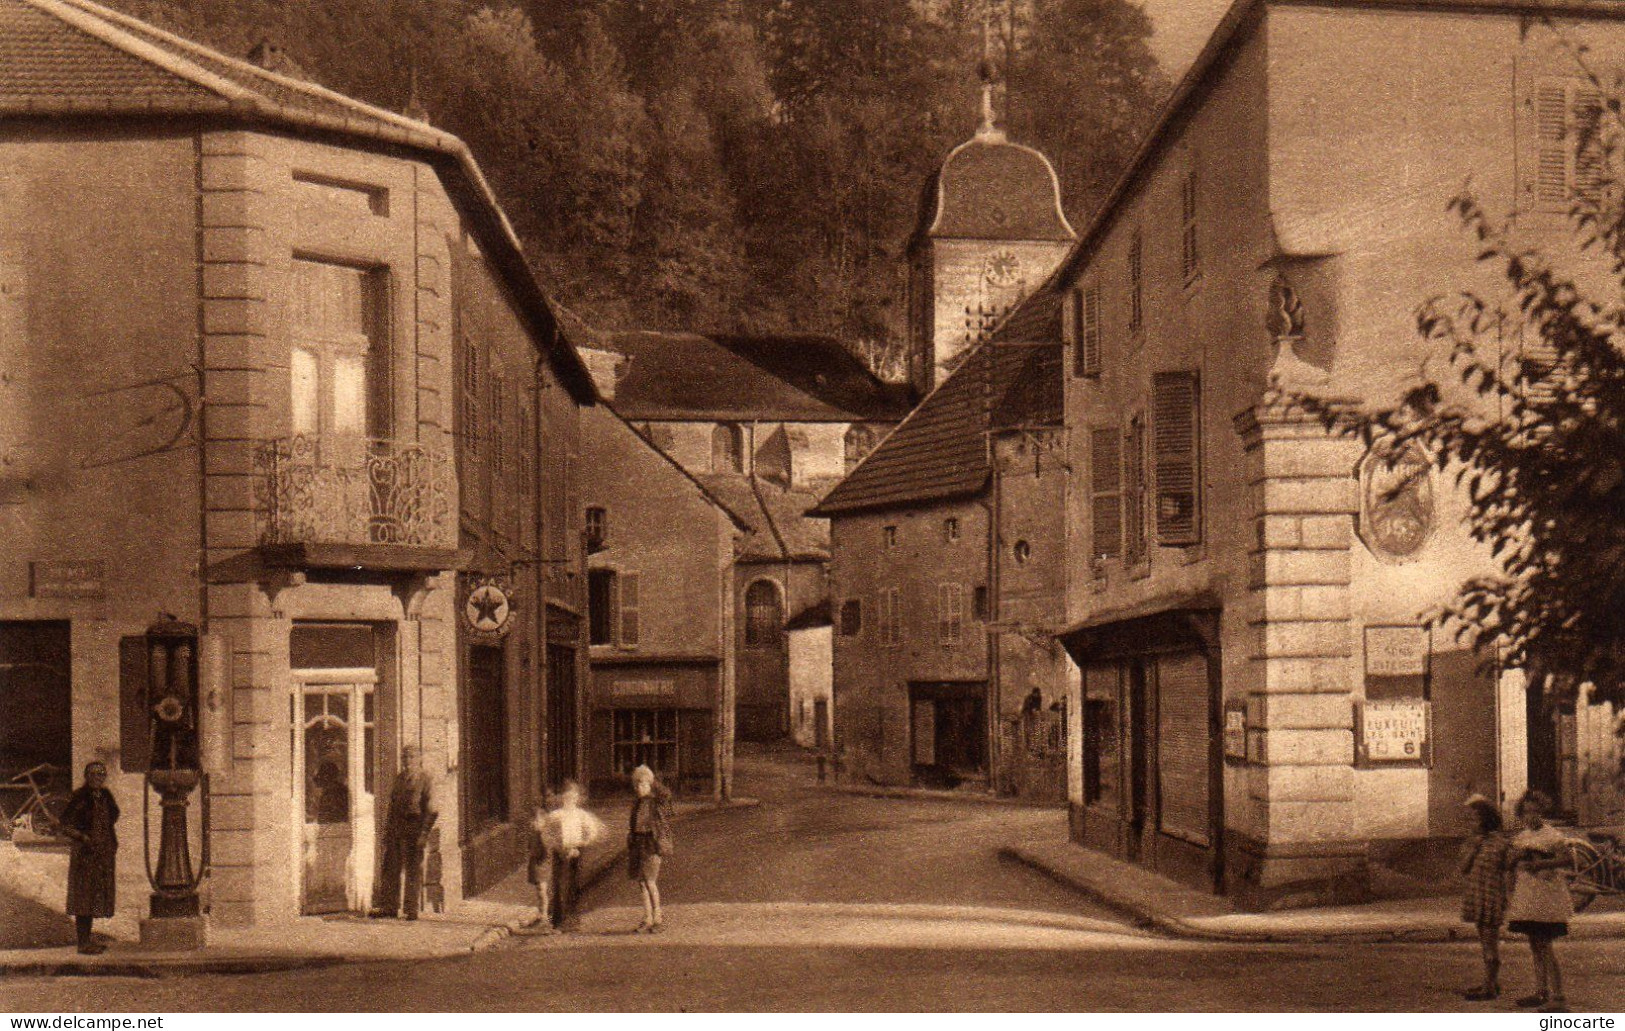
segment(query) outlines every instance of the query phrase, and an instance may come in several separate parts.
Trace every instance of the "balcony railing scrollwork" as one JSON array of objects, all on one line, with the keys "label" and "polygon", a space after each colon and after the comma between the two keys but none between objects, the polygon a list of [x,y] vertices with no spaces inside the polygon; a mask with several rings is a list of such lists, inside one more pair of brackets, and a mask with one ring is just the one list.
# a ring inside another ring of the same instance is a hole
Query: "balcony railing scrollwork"
[{"label": "balcony railing scrollwork", "polygon": [[264,442],[256,454],[258,501],[264,517],[262,543],[269,545],[331,545],[357,547],[385,545],[454,550],[458,539],[455,512],[455,472],[448,452],[413,441],[338,436],[326,437],[298,435]]}]

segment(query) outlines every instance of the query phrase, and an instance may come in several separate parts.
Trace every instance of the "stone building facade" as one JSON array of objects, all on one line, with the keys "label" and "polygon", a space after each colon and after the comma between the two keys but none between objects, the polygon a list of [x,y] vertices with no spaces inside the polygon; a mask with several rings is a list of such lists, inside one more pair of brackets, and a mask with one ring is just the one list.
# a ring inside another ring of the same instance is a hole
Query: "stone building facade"
[{"label": "stone building facade", "polygon": [[1059,800],[1063,793],[1068,660],[1052,636],[1063,622],[1065,598],[1064,463],[1059,303],[1050,294],[1009,313],[1052,273],[1074,236],[1060,209],[1059,184],[1042,154],[1010,142],[989,118],[973,139],[953,150],[929,182],[911,253],[911,371],[928,395],[890,437],[825,496],[814,513],[831,517],[831,588],[837,747],[849,776],[896,784],[968,784],[1024,797]]},{"label": "stone building facade", "polygon": [[625,789],[631,769],[646,764],[676,791],[726,797],[731,785],[736,654],[734,643],[736,542],[750,528],[709,490],[605,404],[583,416],[583,468],[591,470],[582,487],[589,562],[588,608],[591,673],[588,695],[586,774],[595,788]]},{"label": "stone building facade", "polygon": [[[45,762],[74,771],[93,758],[106,761],[127,819],[121,853],[121,911],[146,909],[140,820],[151,731],[141,635],[160,619],[197,628],[199,761],[208,778],[210,871],[203,888],[212,919],[227,924],[276,922],[299,914],[368,909],[382,812],[402,745],[418,745],[438,797],[445,894],[456,901],[486,877],[489,826],[472,815],[470,783],[501,785],[511,816],[541,785],[540,759],[523,751],[545,683],[518,655],[541,636],[530,627],[507,639],[507,692],[471,700],[462,694],[463,567],[504,573],[516,625],[539,620],[541,591],[520,554],[526,527],[514,525],[505,564],[490,558],[498,539],[458,529],[483,518],[457,449],[466,426],[453,363],[461,350],[476,350],[513,377],[501,431],[542,475],[563,489],[564,467],[540,460],[519,427],[543,421],[567,429],[594,395],[586,371],[561,335],[466,147],[431,127],[220,55],[84,1],[5,0],[0,28],[29,58],[0,65],[0,396],[0,649],[23,656],[0,682],[0,705],[40,716],[4,742],[5,767]],[[469,750],[465,727],[490,725],[489,704],[508,722],[506,762]],[[535,500],[515,499],[516,519],[538,512]]]},{"label": "stone building facade", "polygon": [[739,337],[643,332],[601,335],[590,356],[613,387],[613,405],[619,413],[751,528],[737,544],[734,557],[733,618],[737,734],[744,741],[772,741],[791,734],[791,655],[785,624],[790,618],[827,599],[828,523],[807,514],[821,494],[873,447],[907,413],[913,394],[906,385],[883,383],[837,340],[820,337]]},{"label": "stone building facade", "polygon": [[1559,27],[1531,26],[1517,3],[1283,3],[1255,0],[1234,7],[1052,285],[1064,296],[1069,445],[1067,630],[1060,637],[1083,671],[1068,748],[1073,837],[1260,907],[1361,896],[1374,863],[1436,875],[1468,828],[1459,802],[1474,790],[1509,803],[1538,773],[1538,742],[1559,726],[1513,674],[1489,675],[1447,634],[1425,630],[1423,614],[1491,560],[1459,530],[1465,500],[1412,455],[1372,456],[1351,439],[1333,438],[1290,398],[1297,391],[1358,404],[1392,397],[1425,353],[1412,319],[1421,299],[1482,283],[1473,245],[1445,204],[1467,178],[1495,217],[1512,213],[1529,239],[1561,247],[1575,164],[1549,114],[1575,102],[1579,73],[1563,40],[1579,41],[1610,68],[1625,55],[1625,25],[1606,4],[1543,5]]}]

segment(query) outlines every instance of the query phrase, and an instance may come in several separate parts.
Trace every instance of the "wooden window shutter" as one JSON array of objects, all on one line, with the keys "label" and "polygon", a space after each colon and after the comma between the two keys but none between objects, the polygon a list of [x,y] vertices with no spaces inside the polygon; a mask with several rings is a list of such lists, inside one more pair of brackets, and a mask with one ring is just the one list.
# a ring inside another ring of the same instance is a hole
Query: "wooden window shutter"
[{"label": "wooden window shutter", "polygon": [[1563,207],[1577,198],[1594,198],[1601,185],[1603,156],[1600,144],[1595,135],[1602,110],[1602,98],[1595,86],[1574,79],[1553,77],[1541,80],[1536,89],[1534,120],[1538,150],[1534,185],[1537,202],[1547,205]]},{"label": "wooden window shutter", "polygon": [[150,766],[151,738],[151,718],[148,701],[148,665],[145,634],[121,637],[119,644],[120,730],[120,769],[126,773],[146,773]]},{"label": "wooden window shutter", "polygon": [[1199,441],[1198,382],[1195,372],[1156,373],[1153,384],[1153,438],[1155,489],[1155,522],[1158,542],[1165,545],[1191,545],[1200,541],[1198,447]]},{"label": "wooden window shutter", "polygon": [[1101,375],[1103,366],[1099,287],[1094,283],[1081,291],[1081,329],[1078,350],[1078,374],[1087,377],[1097,377]]},{"label": "wooden window shutter", "polygon": [[1121,463],[1121,443],[1118,428],[1091,429],[1091,515],[1092,559],[1119,558],[1122,554]]},{"label": "wooden window shutter", "polygon": [[617,577],[619,624],[619,645],[625,648],[636,648],[640,643],[640,574],[623,572]]}]

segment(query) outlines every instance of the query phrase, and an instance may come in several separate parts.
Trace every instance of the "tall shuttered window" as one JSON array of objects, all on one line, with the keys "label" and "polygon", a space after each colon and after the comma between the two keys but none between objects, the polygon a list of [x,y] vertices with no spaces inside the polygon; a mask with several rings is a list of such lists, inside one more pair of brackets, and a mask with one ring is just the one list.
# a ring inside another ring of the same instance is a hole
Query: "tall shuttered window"
[{"label": "tall shuttered window", "polygon": [[899,646],[902,642],[902,636],[900,602],[900,591],[894,587],[881,590],[879,597],[879,613],[881,644],[887,647]]},{"label": "tall shuttered window", "polygon": [[1148,533],[1146,512],[1145,419],[1144,414],[1136,414],[1130,421],[1128,431],[1123,440],[1123,477],[1125,560],[1130,567],[1137,566],[1146,560],[1148,549]]},{"label": "tall shuttered window", "polygon": [[961,643],[964,616],[964,593],[962,585],[957,583],[939,584],[938,601],[938,631],[939,643],[945,646],[952,646]]},{"label": "tall shuttered window", "polygon": [[1143,239],[1140,230],[1136,229],[1133,233],[1129,242],[1128,263],[1129,298],[1129,329],[1131,333],[1138,333],[1143,327]]},{"label": "tall shuttered window", "polygon": [[1600,187],[1603,169],[1603,149],[1597,137],[1598,120],[1602,112],[1601,94],[1591,83],[1572,78],[1550,77],[1539,81],[1535,99],[1535,133],[1538,144],[1535,190],[1537,199],[1542,206],[1562,209],[1578,199],[1595,199]]},{"label": "tall shuttered window", "polygon": [[1122,557],[1122,490],[1121,435],[1117,427],[1092,429],[1090,433],[1091,462],[1090,466],[1092,559],[1104,559]]},{"label": "tall shuttered window", "polygon": [[1197,375],[1193,372],[1156,373],[1153,383],[1153,429],[1155,492],[1154,496],[1156,533],[1159,544],[1176,546],[1199,544],[1201,532],[1199,509],[1199,396]]}]

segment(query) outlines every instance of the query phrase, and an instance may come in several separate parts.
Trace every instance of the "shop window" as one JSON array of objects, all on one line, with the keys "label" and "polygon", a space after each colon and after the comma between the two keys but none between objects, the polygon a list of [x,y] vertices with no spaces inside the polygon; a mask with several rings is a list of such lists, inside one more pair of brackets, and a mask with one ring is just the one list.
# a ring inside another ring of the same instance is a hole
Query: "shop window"
[{"label": "shop window", "polygon": [[840,631],[842,636],[849,637],[855,637],[861,633],[862,625],[862,604],[860,599],[849,599],[843,602],[840,611]]},{"label": "shop window", "polygon": [[613,759],[617,773],[627,775],[639,765],[646,765],[664,781],[673,782],[681,775],[677,765],[678,749],[678,711],[674,709],[619,709],[614,711]]},{"label": "shop window", "polygon": [[[48,793],[64,793],[72,789],[72,739],[70,629],[69,621],[0,621],[0,783],[41,765],[48,768],[35,774],[35,781]],[[8,795],[0,798],[10,810],[24,799]]]},{"label": "shop window", "polygon": [[1118,669],[1114,666],[1092,666],[1084,670],[1084,711],[1082,763],[1085,803],[1114,809],[1120,802],[1120,777],[1118,707]]},{"label": "shop window", "polygon": [[779,645],[783,630],[783,613],[778,590],[775,584],[766,580],[754,581],[747,589],[745,598],[746,610],[745,646],[756,648],[771,648]]}]

